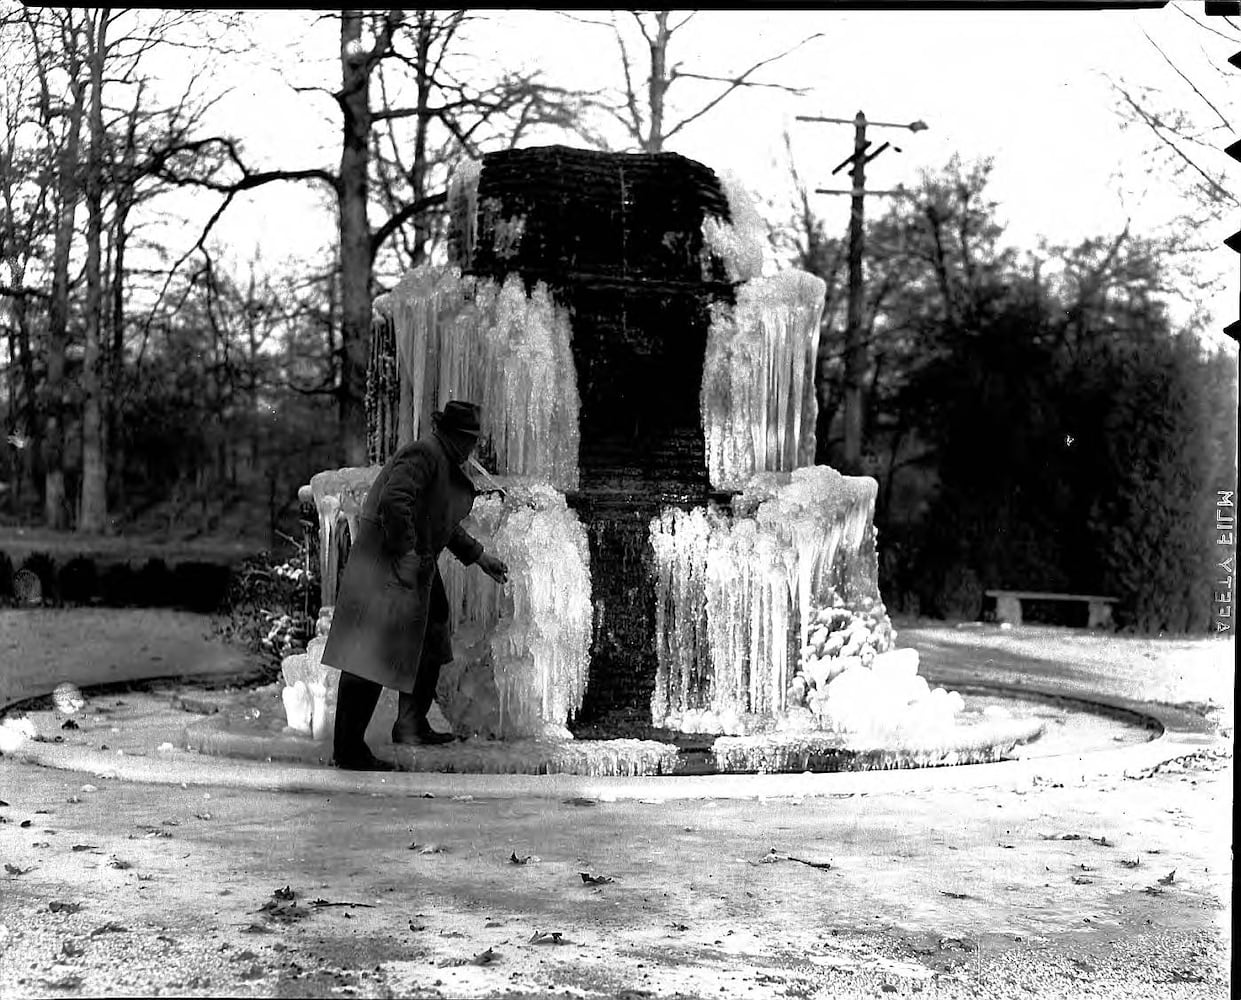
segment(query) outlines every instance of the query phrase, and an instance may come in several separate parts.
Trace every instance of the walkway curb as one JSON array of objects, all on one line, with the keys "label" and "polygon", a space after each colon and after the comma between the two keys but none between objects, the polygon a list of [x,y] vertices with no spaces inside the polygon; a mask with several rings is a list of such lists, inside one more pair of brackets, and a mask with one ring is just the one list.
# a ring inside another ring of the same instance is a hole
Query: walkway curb
[{"label": "walkway curb", "polygon": [[[215,757],[172,748],[149,757],[128,756],[40,742],[26,743],[12,755],[15,760],[42,767],[86,773],[100,779],[169,785],[230,787],[255,791],[303,792],[326,795],[358,792],[397,797],[561,798],[578,797],[602,801],[801,798],[910,793],[920,791],[1006,787],[1022,789],[1041,782],[1069,784],[1104,776],[1121,778],[1219,746],[1221,741],[1212,734],[1185,731],[1173,717],[1163,721],[1158,706],[1144,706],[1145,712],[1165,726],[1164,734],[1146,743],[1087,754],[1005,761],[992,764],[823,773],[632,777],[590,777],[575,775],[467,774],[428,772],[347,772],[324,766],[299,766]],[[1029,689],[1013,689],[1012,694],[1030,695]]]}]

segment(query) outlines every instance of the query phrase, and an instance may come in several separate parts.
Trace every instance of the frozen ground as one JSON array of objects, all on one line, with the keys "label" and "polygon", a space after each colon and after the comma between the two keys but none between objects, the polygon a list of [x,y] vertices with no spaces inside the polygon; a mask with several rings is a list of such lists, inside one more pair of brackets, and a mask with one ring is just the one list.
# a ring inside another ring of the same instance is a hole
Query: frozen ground
[{"label": "frozen ground", "polygon": [[[75,995],[741,997],[1227,997],[1232,767],[1230,734],[1179,762],[1127,775],[977,787],[852,784],[834,796],[740,801],[621,801],[483,796],[416,798],[366,794],[367,784],[308,792],[132,782],[0,760],[0,997]],[[1231,646],[1111,640],[1058,630],[1017,631],[908,627],[899,644],[919,646],[927,672],[960,678],[998,676],[1081,692],[1094,681],[1107,696],[1204,705],[1231,699]],[[68,660],[98,651],[65,624],[22,660],[26,668],[69,669]],[[1226,650],[1229,683],[1214,686]],[[15,632],[0,613],[0,636],[13,643]],[[123,693],[97,700],[112,709]],[[1222,712],[1203,720],[1231,726]]]}]

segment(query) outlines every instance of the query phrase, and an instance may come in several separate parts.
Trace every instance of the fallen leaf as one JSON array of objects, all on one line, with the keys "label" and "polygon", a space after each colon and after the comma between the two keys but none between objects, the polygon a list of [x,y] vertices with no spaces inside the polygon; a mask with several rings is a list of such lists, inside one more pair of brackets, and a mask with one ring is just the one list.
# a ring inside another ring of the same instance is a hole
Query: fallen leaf
[{"label": "fallen leaf", "polygon": [[1121,859],[1119,863],[1124,867],[1130,869],[1139,867],[1141,863],[1140,858],[1133,859]]},{"label": "fallen leaf", "polygon": [[608,884],[614,882],[614,878],[604,875],[600,875],[596,876],[586,872],[579,872],[580,876],[584,884],[593,885],[597,885]]},{"label": "fallen leaf", "polygon": [[548,932],[536,931],[530,938],[528,943],[535,944],[545,944],[558,945],[567,943],[563,938],[563,933],[558,931]]},{"label": "fallen leaf", "polygon": [[589,807],[597,805],[597,801],[593,799],[582,797],[573,797],[562,801],[565,804],[582,807]]},{"label": "fallen leaf", "polygon": [[688,930],[689,926],[685,924],[681,923],[672,923],[668,926],[673,930],[682,932]]},{"label": "fallen leaf", "polygon": [[469,960],[469,964],[481,966],[492,964],[499,959],[499,955],[493,948],[489,948],[484,951],[476,955]]},{"label": "fallen leaf", "polygon": [[82,977],[76,974],[69,974],[57,980],[43,980],[44,985],[51,989],[72,990],[76,990],[80,989],[83,983]]},{"label": "fallen leaf", "polygon": [[6,872],[10,875],[15,876],[20,876],[34,869],[28,868],[24,869],[14,865],[6,863],[4,867]]},{"label": "fallen leaf", "polygon": [[1114,842],[1109,841],[1106,836],[1102,836],[1098,837],[1090,837],[1089,839],[1098,846],[1107,847],[1113,847],[1115,846]]},{"label": "fallen leaf", "polygon": [[279,900],[293,900],[296,894],[287,884],[285,887],[274,890],[272,894],[273,898]]},{"label": "fallen leaf", "polygon": [[154,876],[150,874],[138,874],[136,879],[140,882],[149,882],[154,880]]},{"label": "fallen leaf", "polygon": [[966,899],[970,898],[968,894],[952,891],[940,890],[941,894],[947,897],[955,899]]},{"label": "fallen leaf", "polygon": [[1079,866],[1082,871],[1096,871],[1095,868],[1084,863],[1081,863]]},{"label": "fallen leaf", "polygon": [[32,821],[28,819],[21,822],[20,825],[21,828],[30,828],[32,825]]},{"label": "fallen leaf", "polygon": [[9,805],[11,804],[4,800],[0,799],[0,807],[6,807],[11,806]]},{"label": "fallen leaf", "polygon": [[48,905],[50,912],[56,913],[60,912],[75,913],[79,911],[81,907],[81,903],[75,902],[50,901]]},{"label": "fallen leaf", "polygon": [[1157,880],[1160,885],[1171,885],[1175,880],[1176,871],[1175,869]]},{"label": "fallen leaf", "polygon": [[81,802],[81,799],[77,795],[72,795],[67,798],[66,802],[70,804],[76,804]]},{"label": "fallen leaf", "polygon": [[1091,884],[1094,880],[1086,876],[1078,875],[1073,875],[1071,879],[1072,883],[1080,885],[1085,884]]},{"label": "fallen leaf", "polygon": [[212,815],[208,812],[199,812],[195,813],[195,817],[200,820],[212,820]]},{"label": "fallen leaf", "polygon": [[72,852],[82,852],[99,850],[98,845],[76,844],[71,847]]},{"label": "fallen leaf", "polygon": [[998,843],[997,847],[998,846],[1004,849],[1015,849],[1015,845],[1002,843]]},{"label": "fallen leaf", "polygon": [[416,850],[421,854],[425,854],[444,853],[444,847],[433,843],[425,844],[419,844],[416,842],[411,842],[409,849]]},{"label": "fallen leaf", "polygon": [[128,870],[133,868],[133,864],[123,860],[114,858],[109,862],[109,866],[118,870]]},{"label": "fallen leaf", "polygon": [[422,924],[416,924],[410,921],[408,926],[410,931],[417,932],[421,932],[427,929],[426,925]]},{"label": "fallen leaf", "polygon": [[524,865],[529,864],[538,863],[542,860],[537,856],[531,855],[519,857],[513,852],[510,857],[509,863],[517,865]]},{"label": "fallen leaf", "polygon": [[128,928],[114,921],[110,921],[91,931],[91,938],[106,933],[120,933],[127,932]]}]

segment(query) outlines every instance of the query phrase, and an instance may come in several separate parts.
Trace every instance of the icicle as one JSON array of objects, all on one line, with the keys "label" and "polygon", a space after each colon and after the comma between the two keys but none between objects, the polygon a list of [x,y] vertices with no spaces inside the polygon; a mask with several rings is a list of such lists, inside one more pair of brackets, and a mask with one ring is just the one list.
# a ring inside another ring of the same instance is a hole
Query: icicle
[{"label": "icicle", "polygon": [[739,489],[755,471],[790,471],[813,452],[813,437],[817,408],[813,381],[825,287],[823,280],[800,271],[786,271],[740,285],[735,308],[713,307],[704,364],[701,405],[711,483],[718,489]]},{"label": "icicle", "polygon": [[482,166],[480,161],[467,159],[458,166],[450,178],[448,189],[448,204],[454,220],[460,225],[458,254],[462,266],[469,268],[473,261],[477,235],[478,186]]},{"label": "icicle", "polygon": [[[508,496],[479,498],[464,527],[509,565],[509,583],[502,588],[476,569],[463,567],[452,557],[441,558],[440,567],[448,596],[453,632],[484,639],[493,667],[501,733],[507,737],[555,733],[566,736],[565,723],[580,710],[588,674],[592,611],[588,545],[585,530],[560,493],[544,483],[509,479],[501,480]],[[444,711],[452,718],[457,709],[447,704]]]},{"label": "icicle", "polygon": [[466,399],[481,404],[482,432],[496,458],[498,474],[540,477],[563,491],[577,488],[579,398],[571,346],[571,328],[567,310],[555,303],[545,285],[539,282],[527,297],[521,277],[511,274],[501,288],[489,280],[462,276],[457,269],[424,264],[405,276],[394,291],[397,340],[401,374],[408,384],[414,437],[423,430],[432,410],[452,399]]}]

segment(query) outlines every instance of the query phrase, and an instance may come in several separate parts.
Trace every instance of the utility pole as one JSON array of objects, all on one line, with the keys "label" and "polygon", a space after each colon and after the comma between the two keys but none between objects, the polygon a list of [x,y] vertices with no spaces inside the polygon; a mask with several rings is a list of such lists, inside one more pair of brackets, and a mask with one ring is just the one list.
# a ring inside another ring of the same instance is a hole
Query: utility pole
[{"label": "utility pole", "polygon": [[866,194],[901,196],[907,193],[901,188],[885,191],[865,191],[865,165],[892,145],[886,142],[867,156],[870,143],[866,138],[867,126],[903,128],[916,132],[927,129],[927,125],[920,120],[907,124],[868,121],[861,110],[853,119],[806,116],[796,116],[799,121],[854,125],[854,153],[832,171],[833,176],[851,163],[851,189],[814,189],[818,194],[849,194],[851,198],[849,231],[847,323],[845,343],[844,400],[845,437],[843,472],[852,475],[862,474],[861,449],[863,423],[862,390],[868,358],[862,336],[862,310],[864,222],[864,198]]}]

